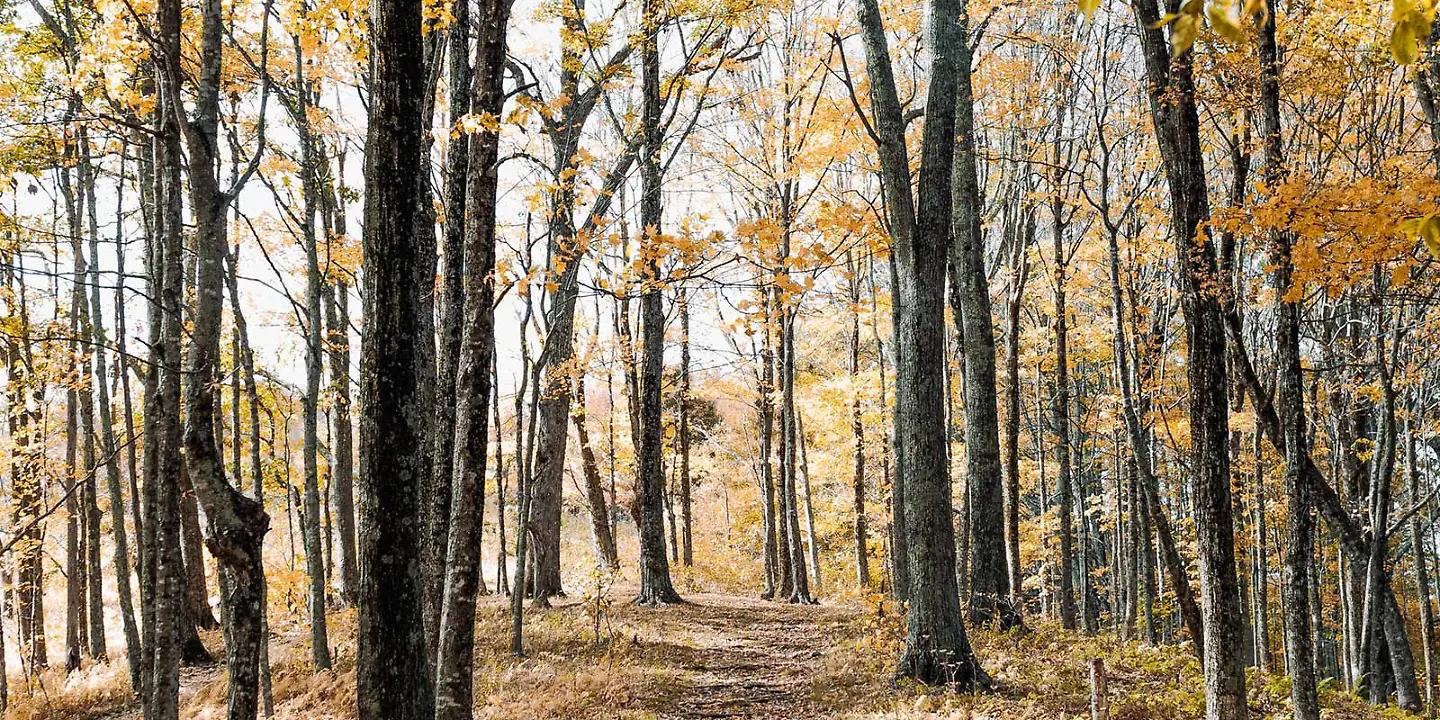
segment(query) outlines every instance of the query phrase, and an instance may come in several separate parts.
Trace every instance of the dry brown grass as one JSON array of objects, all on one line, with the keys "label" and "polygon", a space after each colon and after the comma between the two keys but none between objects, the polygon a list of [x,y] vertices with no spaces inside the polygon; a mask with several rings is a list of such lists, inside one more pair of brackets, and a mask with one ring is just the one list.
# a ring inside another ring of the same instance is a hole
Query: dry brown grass
[{"label": "dry brown grass", "polygon": [[[1024,633],[973,632],[972,640],[996,686],[990,695],[964,695],[894,683],[890,675],[903,624],[891,606],[852,601],[813,608],[767,603],[741,596],[696,594],[692,605],[654,609],[631,606],[628,587],[612,589],[599,643],[593,635],[593,607],[582,597],[563,599],[550,610],[527,610],[525,659],[509,654],[508,602],[503,598],[485,598],[477,611],[476,717],[557,720],[573,718],[680,718],[725,715],[866,720],[1075,718],[1089,715],[1088,659],[1103,657],[1109,674],[1112,717],[1116,720],[1153,720],[1202,717],[1204,701],[1198,665],[1185,646],[1153,648],[1104,636],[1086,637],[1041,621]],[[336,668],[312,673],[307,636],[287,621],[278,623],[271,659],[277,720],[352,720],[354,716],[354,612],[341,610],[330,617]],[[122,664],[97,664],[68,676],[54,668],[29,685],[12,681],[8,720],[127,720],[136,716]],[[195,720],[224,718],[224,671],[209,667],[185,671],[181,716]],[[1257,718],[1284,715],[1289,701],[1285,677],[1250,673],[1250,707]],[[1349,694],[1330,689],[1321,693],[1327,720],[1381,720],[1405,717],[1397,709],[1374,709]]]}]

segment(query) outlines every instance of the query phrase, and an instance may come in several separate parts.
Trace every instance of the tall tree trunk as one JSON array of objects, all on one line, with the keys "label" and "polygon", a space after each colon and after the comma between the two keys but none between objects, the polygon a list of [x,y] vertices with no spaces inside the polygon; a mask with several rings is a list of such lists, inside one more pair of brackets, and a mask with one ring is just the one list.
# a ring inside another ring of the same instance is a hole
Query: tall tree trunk
[{"label": "tall tree trunk", "polygon": [[497,557],[496,582],[496,591],[501,594],[511,593],[509,580],[506,531],[506,496],[508,479],[505,471],[501,415],[499,399],[498,352],[492,351],[491,366],[491,390],[493,414],[492,419],[495,434],[494,447],[497,485],[496,502]]},{"label": "tall tree trunk", "polygon": [[765,576],[765,586],[761,597],[768,600],[779,596],[783,585],[782,564],[779,548],[780,531],[777,526],[778,510],[773,458],[774,414],[773,390],[774,382],[771,320],[773,293],[768,289],[762,291],[764,299],[764,315],[757,400],[759,460],[762,489],[762,523]]},{"label": "tall tree trunk", "polygon": [[807,443],[804,432],[803,419],[797,412],[797,438],[800,456],[800,470],[803,481],[803,500],[806,528],[806,533],[809,543],[809,558],[812,570],[815,592],[819,593],[822,586],[818,541],[815,524],[815,516],[812,501],[810,477],[808,461]]},{"label": "tall tree trunk", "polygon": [[300,141],[300,170],[302,185],[301,233],[306,257],[305,334],[306,348],[305,357],[306,385],[302,400],[303,414],[304,518],[302,525],[306,568],[309,580],[309,608],[311,639],[311,656],[315,671],[329,669],[331,662],[328,640],[326,573],[328,558],[321,539],[321,503],[319,483],[319,408],[323,368],[323,339],[325,334],[322,297],[325,284],[320,263],[319,244],[316,222],[322,204],[319,168],[324,159],[321,147],[311,131],[309,117],[310,97],[316,93],[304,73],[305,61],[297,39],[295,51],[296,71],[292,119]]},{"label": "tall tree trunk", "polygon": [[640,216],[642,230],[643,288],[641,295],[642,334],[642,355],[639,404],[640,426],[638,454],[640,523],[640,588],[636,604],[653,605],[683,602],[671,583],[664,539],[663,498],[665,481],[662,438],[662,379],[665,323],[659,266],[662,220],[661,190],[662,174],[660,153],[662,140],[659,46],[660,10],[657,0],[643,0],[641,14],[644,27],[642,43],[641,74],[642,96],[641,123],[643,137]]},{"label": "tall tree trunk", "polygon": [[339,558],[342,600],[353,606],[359,578],[356,553],[353,456],[353,432],[351,415],[349,317],[349,285],[337,279],[330,287],[327,297],[327,317],[331,386],[331,419],[333,440],[330,481],[334,491],[337,534],[340,547]]},{"label": "tall tree trunk", "polygon": [[1061,214],[1061,201],[1057,198],[1052,204],[1053,235],[1054,299],[1055,316],[1052,321],[1055,366],[1053,391],[1050,400],[1051,423],[1055,437],[1055,451],[1057,468],[1055,505],[1058,522],[1059,613],[1062,627],[1069,630],[1076,629],[1077,611],[1074,583],[1075,579],[1073,514],[1074,502],[1070,425],[1070,394],[1068,348],[1068,312],[1065,289],[1067,270],[1067,258],[1064,246],[1064,225]]},{"label": "tall tree trunk", "polygon": [[[113,547],[112,564],[114,568],[132,690],[139,694],[141,687],[141,648],[132,592],[129,536],[126,530],[125,504],[120,471],[119,451],[114,429],[114,409],[110,395],[108,364],[108,342],[104,324],[104,309],[102,304],[98,232],[91,232],[89,236],[90,302],[91,324],[96,382],[94,386],[95,402],[101,413],[99,423],[101,452],[104,456]],[[117,305],[122,301],[123,273],[117,273]],[[121,179],[117,187],[117,203],[123,202],[123,163],[122,159]],[[123,350],[117,374],[125,376]]]},{"label": "tall tree trunk", "polygon": [[966,0],[931,0],[933,55],[922,145],[918,208],[913,236],[895,243],[901,325],[897,334],[896,414],[901,463],[897,474],[905,476],[905,531],[910,581],[907,635],[895,674],[929,684],[952,683],[962,690],[988,686],[988,679],[972,651],[962,623],[956,575],[955,539],[948,462],[948,429],[945,415],[944,292],[947,253],[952,219],[951,174],[955,147],[956,65],[965,54],[966,33],[961,18],[966,12]]},{"label": "tall tree trunk", "polygon": [[963,350],[963,384],[965,416],[966,494],[970,543],[970,599],[972,621],[997,614],[1006,628],[1016,619],[1010,613],[998,613],[997,602],[1011,593],[1005,546],[1006,514],[1004,510],[997,402],[996,354],[989,286],[984,263],[984,240],[981,225],[981,196],[977,172],[970,22],[967,2],[961,8],[954,66],[956,74],[954,131],[956,140],[952,174],[952,240],[948,251],[952,285],[951,302]]},{"label": "tall tree trunk", "polygon": [[[916,231],[915,205],[911,194],[912,178],[905,138],[905,121],[900,103],[878,0],[859,0],[857,12],[870,78],[870,97],[874,122],[873,140],[877,146],[892,251],[889,256],[892,296],[892,322],[894,362],[898,373],[906,347],[899,340],[903,310],[900,303],[900,288],[895,249],[910,244]],[[905,473],[896,471],[891,487],[891,566],[894,595],[901,602],[908,600],[910,587],[905,492],[907,481]],[[904,420],[898,411],[899,396],[897,386],[896,409],[892,418],[897,469],[904,465],[904,444],[899,441]]]},{"label": "tall tree trunk", "polygon": [[1220,299],[1204,287],[1218,279],[1214,244],[1203,225],[1209,213],[1190,51],[1173,55],[1161,29],[1157,27],[1160,12],[1154,0],[1132,0],[1145,59],[1152,118],[1170,191],[1173,233],[1180,275],[1181,305],[1187,332],[1187,379],[1190,392],[1191,468],[1194,474],[1193,497],[1199,550],[1204,638],[1204,671],[1208,719],[1243,720],[1248,714],[1245,698],[1245,679],[1240,659],[1242,618],[1234,549],[1228,442],[1228,411],[1225,327]]},{"label": "tall tree trunk", "polygon": [[[679,481],[681,528],[681,563],[687,567],[693,566],[692,508],[691,449],[691,432],[689,414],[689,405],[691,386],[690,321],[688,295],[683,284],[678,291],[678,300],[681,325],[681,356],[678,405],[678,437],[680,458]],[[816,568],[818,585],[818,564]]]},{"label": "tall tree trunk", "polygon": [[[159,124],[155,159],[156,208],[148,271],[151,282],[151,361],[147,378],[144,529],[145,576],[142,580],[143,647],[146,670],[143,712],[146,720],[178,720],[180,626],[186,622],[185,582],[180,523],[180,478],[184,468],[179,456],[183,442],[180,418],[182,306],[181,297],[182,274],[181,159],[179,119],[174,112],[157,112]],[[155,46],[155,65],[162,67],[179,67],[180,7],[176,2],[162,2],[158,7],[160,43]],[[162,86],[157,104],[161,108],[180,101],[177,87]]]},{"label": "tall tree trunk", "polygon": [[[259,503],[239,492],[227,479],[215,425],[217,403],[214,379],[218,373],[224,281],[223,261],[228,250],[226,235],[228,207],[240,188],[221,191],[214,170],[217,166],[222,43],[226,30],[219,0],[208,0],[201,6],[201,57],[192,117],[182,118],[183,105],[175,101],[166,107],[184,130],[192,215],[195,222],[195,305],[189,323],[192,340],[185,355],[184,396],[186,413],[183,433],[187,472],[209,523],[206,544],[220,566],[227,668],[230,676],[227,693],[228,716],[233,720],[253,720],[257,715],[264,573],[261,551],[270,520]],[[164,75],[172,99],[180,97],[179,62],[169,62]],[[179,14],[178,1],[164,0],[165,12]],[[177,225],[166,230],[178,235],[182,229]]]},{"label": "tall tree trunk", "polygon": [[[781,392],[781,417],[782,519],[789,541],[786,548],[790,569],[790,594],[786,597],[791,603],[812,604],[804,543],[800,529],[798,447],[799,433],[794,395],[795,366],[794,341],[795,309],[781,306],[781,337],[780,370]],[[788,257],[789,241],[785,240],[784,256]]]},{"label": "tall tree trunk", "polygon": [[1260,434],[1257,429],[1254,436],[1255,488],[1254,531],[1255,540],[1252,556],[1253,573],[1255,656],[1258,669],[1263,672],[1269,672],[1273,663],[1271,648],[1269,618],[1269,597],[1268,590],[1270,570],[1268,556],[1268,533],[1266,503],[1266,486],[1265,481],[1266,469],[1263,458]]},{"label": "tall tree trunk", "polygon": [[[470,180],[471,135],[457,130],[461,121],[472,112],[474,99],[473,72],[470,50],[472,36],[471,1],[456,0],[450,5],[453,18],[446,34],[446,87],[449,103],[447,125],[452,131],[447,137],[442,194],[444,217],[436,300],[438,306],[436,372],[436,399],[433,421],[435,430],[431,445],[433,477],[451,483],[456,475],[454,467],[459,388],[457,379],[467,301],[465,290],[466,219]],[[426,529],[430,541],[448,542],[441,530],[449,520],[437,505]],[[435,567],[427,569],[427,591],[443,594],[444,577],[440,566],[447,560],[442,555]],[[430,637],[429,642],[435,646],[439,638]],[[439,547],[439,553],[447,553],[447,547]],[[450,496],[442,499],[448,503],[454,497]]]},{"label": "tall tree trunk", "polygon": [[1017,602],[1023,598],[1023,563],[1020,548],[1020,466],[1021,382],[1019,369],[1020,323],[1024,288],[1029,276],[1030,266],[1028,249],[1033,244],[1034,228],[1033,212],[1027,208],[1022,211],[1024,240],[1013,254],[1013,273],[1006,304],[1006,325],[1005,452],[1005,478],[1004,491],[1005,513],[1005,544],[1009,575],[1009,596]]},{"label": "tall tree trunk", "polygon": [[853,494],[853,518],[852,522],[857,585],[862,588],[868,588],[870,581],[866,495],[866,467],[864,427],[861,404],[861,392],[859,384],[860,324],[860,280],[851,249],[847,249],[845,258],[850,308],[849,364],[848,368],[851,385],[851,426],[853,461],[852,490]]},{"label": "tall tree trunk", "polygon": [[[1435,626],[1430,583],[1430,574],[1421,525],[1421,516],[1427,511],[1417,511],[1412,515],[1409,525],[1412,555],[1419,609],[1419,620],[1424,668],[1423,689],[1426,707],[1433,713],[1436,701],[1436,662],[1434,644]],[[1407,420],[1406,433],[1406,462],[1408,491],[1412,504],[1421,500],[1421,490],[1415,445],[1416,439],[1414,429]]]},{"label": "tall tree trunk", "polygon": [[[476,595],[483,589],[481,552],[492,357],[494,353],[494,279],[499,132],[489,130],[470,135],[464,250],[466,304],[456,379],[456,414],[454,470],[449,539],[436,671],[436,720],[467,720],[473,713],[473,666]],[[472,94],[475,111],[494,117],[500,116],[505,98],[503,85],[506,42],[511,0],[488,0],[480,5],[476,62]]]},{"label": "tall tree trunk", "polygon": [[357,697],[359,720],[429,720],[434,714],[434,691],[430,680],[420,582],[422,523],[419,495],[425,481],[427,416],[432,410],[423,397],[422,381],[427,354],[420,348],[433,340],[422,332],[423,289],[416,281],[417,267],[423,264],[421,242],[416,238],[425,151],[422,119],[424,78],[421,4],[415,0],[377,0],[372,5],[370,24],[371,49],[370,110],[365,162],[365,214],[363,248],[363,315],[365,323],[361,346],[359,454],[359,533],[360,583],[358,596]]},{"label": "tall tree trunk", "polygon": [[[101,557],[101,512],[99,507],[97,477],[100,470],[96,447],[95,388],[106,383],[103,373],[96,375],[95,351],[103,349],[103,345],[88,346],[100,317],[92,317],[89,295],[84,292],[82,283],[90,281],[92,259],[87,259],[86,249],[78,235],[71,244],[76,265],[77,290],[75,300],[80,343],[88,345],[80,352],[81,380],[78,393],[82,457],[85,468],[82,505],[85,515],[86,581],[88,628],[87,633],[89,657],[105,660],[107,654],[104,615],[104,599]],[[84,234],[93,247],[99,232],[96,205],[95,178],[87,129],[82,124],[77,133],[78,156],[77,177],[84,198],[86,229]]]}]

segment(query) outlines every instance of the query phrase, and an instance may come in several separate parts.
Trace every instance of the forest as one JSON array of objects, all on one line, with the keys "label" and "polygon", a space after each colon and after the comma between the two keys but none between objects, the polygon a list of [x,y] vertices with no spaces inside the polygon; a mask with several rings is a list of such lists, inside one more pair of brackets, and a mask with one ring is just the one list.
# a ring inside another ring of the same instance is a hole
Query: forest
[{"label": "forest", "polygon": [[7,720],[942,719],[1392,720],[1440,713],[1440,355],[1440,139],[1440,0],[41,0],[0,0],[0,716]]}]

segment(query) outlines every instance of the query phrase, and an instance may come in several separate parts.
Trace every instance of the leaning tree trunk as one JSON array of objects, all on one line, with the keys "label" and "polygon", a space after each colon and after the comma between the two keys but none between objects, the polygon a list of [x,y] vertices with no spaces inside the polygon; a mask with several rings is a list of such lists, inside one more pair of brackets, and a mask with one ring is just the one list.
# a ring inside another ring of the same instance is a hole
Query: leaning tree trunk
[{"label": "leaning tree trunk", "polygon": [[[203,4],[201,45],[204,49],[193,118],[180,123],[185,128],[192,211],[195,221],[196,282],[194,311],[190,321],[191,342],[185,357],[184,397],[186,410],[184,441],[188,471],[210,525],[206,544],[220,565],[228,684],[228,716],[233,720],[252,720],[257,716],[264,576],[261,549],[270,520],[259,503],[237,491],[227,478],[214,422],[217,399],[213,379],[218,372],[223,295],[227,211],[238,189],[220,190],[214,172],[219,120],[220,46],[225,30],[219,1],[211,0]],[[179,95],[178,65],[168,70],[169,91]],[[174,0],[164,0],[161,6],[178,5]],[[181,106],[175,103],[170,110],[179,115]],[[179,227],[166,229],[178,233]]]},{"label": "leaning tree trunk", "polygon": [[[476,596],[483,586],[481,551],[492,356],[494,352],[493,273],[495,254],[499,132],[490,130],[470,135],[470,160],[466,202],[464,259],[466,305],[456,380],[457,390],[454,471],[449,540],[436,667],[436,720],[468,720],[473,714],[473,664]],[[473,93],[474,107],[489,116],[499,116],[504,102],[503,80],[506,39],[511,0],[489,0],[481,5]]]},{"label": "leaning tree trunk", "polygon": [[610,509],[605,496],[602,479],[596,457],[591,444],[587,423],[584,372],[577,374],[571,415],[581,452],[582,466],[585,479],[585,492],[591,520],[592,536],[601,567],[606,570],[616,570],[619,566],[617,549],[609,518]]},{"label": "leaning tree trunk", "polygon": [[1159,23],[1159,8],[1153,0],[1132,0],[1145,58],[1152,118],[1170,191],[1170,204],[1188,346],[1187,378],[1190,391],[1191,460],[1201,583],[1207,719],[1243,720],[1248,714],[1245,698],[1245,680],[1240,654],[1242,649],[1240,599],[1234,549],[1228,432],[1228,413],[1225,325],[1220,299],[1205,287],[1219,279],[1213,242],[1204,227],[1209,211],[1191,54],[1188,49],[1173,55]]}]

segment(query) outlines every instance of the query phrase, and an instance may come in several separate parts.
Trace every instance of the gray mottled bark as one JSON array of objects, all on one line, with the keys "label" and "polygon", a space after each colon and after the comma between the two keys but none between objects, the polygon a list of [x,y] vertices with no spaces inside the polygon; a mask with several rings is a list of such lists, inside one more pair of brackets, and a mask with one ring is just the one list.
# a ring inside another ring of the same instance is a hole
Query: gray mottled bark
[{"label": "gray mottled bark", "polygon": [[[1005,547],[1005,523],[997,399],[996,353],[988,279],[984,263],[984,239],[981,228],[981,191],[978,183],[973,92],[971,78],[971,33],[968,12],[962,8],[956,57],[955,124],[956,147],[952,173],[952,216],[953,240],[949,249],[953,312],[963,347],[963,390],[965,414],[966,486],[970,517],[970,598],[972,621],[997,615],[995,602],[1011,593]],[[1010,614],[1000,614],[1002,625],[1014,621]]]},{"label": "gray mottled bark", "polygon": [[965,0],[931,0],[933,58],[927,99],[915,231],[913,237],[895,242],[901,324],[897,336],[896,420],[901,463],[897,474],[905,476],[905,531],[910,584],[907,635],[895,674],[929,684],[951,683],[964,690],[985,687],[989,682],[972,651],[962,624],[956,574],[955,538],[948,464],[948,431],[945,408],[944,286],[952,216],[951,174],[955,145],[956,64],[961,56],[965,35],[960,19],[966,9]]},{"label": "gray mottled bark", "polygon": [[1191,462],[1201,582],[1207,719],[1243,720],[1248,714],[1240,653],[1242,649],[1240,599],[1234,549],[1228,442],[1228,411],[1225,325],[1220,299],[1204,287],[1218,278],[1214,243],[1202,227],[1209,210],[1190,52],[1173,55],[1162,31],[1156,27],[1160,12],[1154,0],[1132,0],[1145,61],[1152,120],[1169,186],[1172,221],[1188,347],[1187,378],[1190,390]]},{"label": "gray mottled bark", "polygon": [[421,594],[421,539],[423,531],[419,497],[426,476],[428,415],[432,410],[423,397],[424,346],[432,342],[422,323],[424,289],[415,281],[423,250],[416,236],[426,144],[422,136],[425,85],[420,1],[416,0],[376,0],[371,7],[371,100],[365,164],[365,215],[363,243],[363,310],[365,321],[361,349],[359,452],[359,529],[360,584],[358,596],[357,701],[360,720],[430,720],[434,713]]},{"label": "gray mottled bark", "polygon": [[[912,176],[905,141],[905,125],[888,48],[888,43],[877,0],[859,0],[857,12],[870,78],[870,96],[873,118],[874,139],[878,149],[892,251],[889,259],[892,283],[892,305],[895,365],[898,371],[906,345],[899,342],[901,307],[898,302],[899,286],[894,249],[910,242],[915,232],[915,205],[911,193]],[[905,489],[908,481],[903,472],[896,472],[892,486],[891,569],[894,596],[902,602],[908,598],[910,585],[907,550]],[[896,466],[904,465],[903,444],[898,441],[903,421],[899,413],[897,404],[893,419]]]},{"label": "gray mottled bark", "polygon": [[[484,586],[480,573],[492,355],[494,351],[494,283],[496,198],[498,187],[498,132],[486,131],[470,135],[464,250],[466,300],[456,380],[457,396],[450,529],[436,668],[436,720],[467,720],[473,713],[473,663],[476,596]],[[473,107],[480,112],[497,117],[504,107],[504,61],[511,0],[491,0],[478,4],[477,57],[472,89]]]}]

